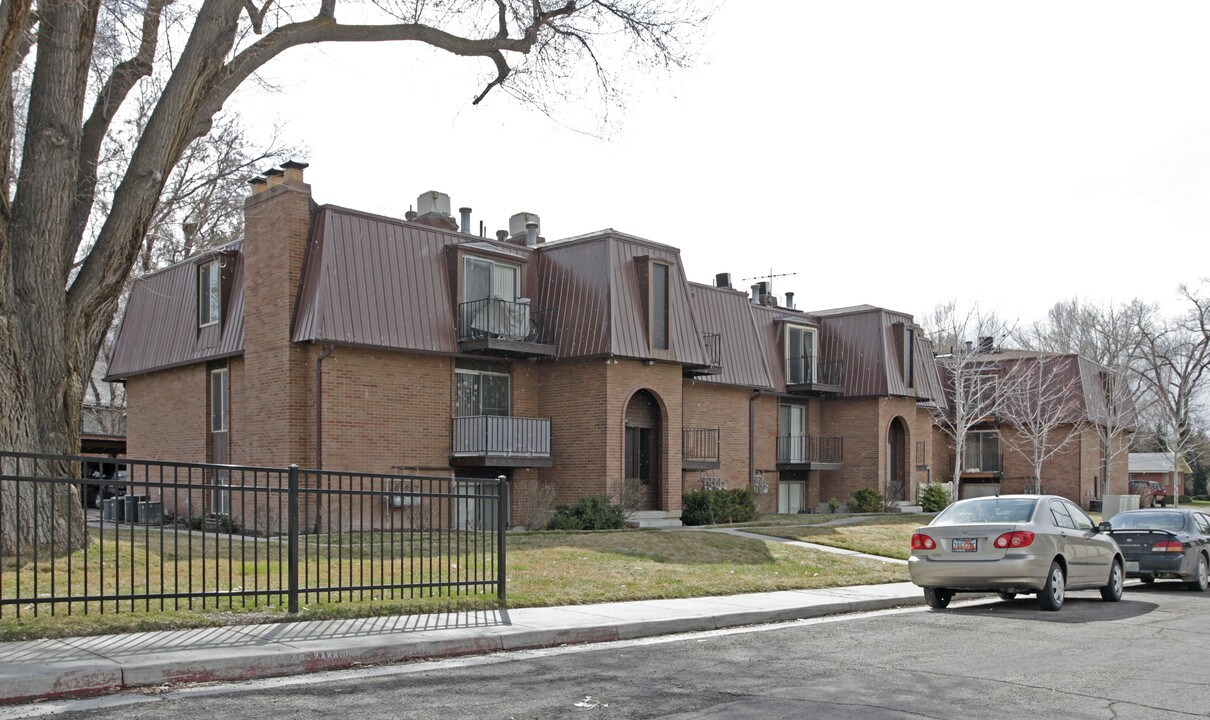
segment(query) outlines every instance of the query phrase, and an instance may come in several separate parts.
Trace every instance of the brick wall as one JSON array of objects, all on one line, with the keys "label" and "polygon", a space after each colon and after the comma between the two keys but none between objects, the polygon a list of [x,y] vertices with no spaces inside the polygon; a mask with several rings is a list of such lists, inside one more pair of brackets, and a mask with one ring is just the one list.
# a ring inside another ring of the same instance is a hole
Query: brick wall
[{"label": "brick wall", "polygon": [[207,389],[207,372],[204,364],[131,377],[126,384],[127,399],[129,410],[127,421],[127,456],[136,459],[206,462],[207,457],[208,418]]}]

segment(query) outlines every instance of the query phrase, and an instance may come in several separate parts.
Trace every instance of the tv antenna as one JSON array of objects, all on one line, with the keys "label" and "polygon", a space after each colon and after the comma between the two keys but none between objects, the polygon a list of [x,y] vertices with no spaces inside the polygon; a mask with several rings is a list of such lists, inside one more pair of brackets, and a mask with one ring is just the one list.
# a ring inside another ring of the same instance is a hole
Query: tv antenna
[{"label": "tv antenna", "polygon": [[767,280],[769,292],[772,293],[772,289],[773,285],[772,280],[776,277],[793,276],[799,274],[796,272],[774,274],[772,266],[769,273],[764,275],[746,278],[743,278],[743,281],[754,280]]}]

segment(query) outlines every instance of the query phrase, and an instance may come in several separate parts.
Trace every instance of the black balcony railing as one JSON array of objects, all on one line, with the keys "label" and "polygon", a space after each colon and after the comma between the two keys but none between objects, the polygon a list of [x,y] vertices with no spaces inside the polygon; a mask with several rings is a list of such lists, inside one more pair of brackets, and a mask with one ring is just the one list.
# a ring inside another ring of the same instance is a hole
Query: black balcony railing
[{"label": "black balcony railing", "polygon": [[[967,451],[963,455],[960,469],[962,473],[1003,473],[1003,457],[1001,453],[985,451]],[[951,453],[949,468],[953,467],[954,457]]]},{"label": "black balcony railing", "polygon": [[533,307],[527,299],[510,301],[499,298],[485,298],[461,303],[458,308],[458,341],[492,339],[543,344],[553,343],[554,309]]},{"label": "black balcony railing", "polygon": [[703,333],[703,340],[708,360],[712,369],[716,369],[721,368],[721,335],[718,333],[708,333]]},{"label": "black balcony railing", "polygon": [[532,458],[549,458],[551,454],[551,421],[547,419],[479,415],[453,418],[452,455],[457,456],[486,456]]},{"label": "black balcony railing", "polygon": [[843,461],[843,438],[839,437],[791,435],[778,437],[778,463],[801,464],[819,463],[838,464]]},{"label": "black balcony railing", "polygon": [[788,358],[786,385],[815,385],[840,386],[844,385],[845,366],[843,360],[823,360],[814,356],[799,356]]},{"label": "black balcony railing", "polygon": [[707,428],[685,427],[682,431],[682,460],[689,462],[714,463],[719,462],[719,450],[720,430],[716,428]]}]

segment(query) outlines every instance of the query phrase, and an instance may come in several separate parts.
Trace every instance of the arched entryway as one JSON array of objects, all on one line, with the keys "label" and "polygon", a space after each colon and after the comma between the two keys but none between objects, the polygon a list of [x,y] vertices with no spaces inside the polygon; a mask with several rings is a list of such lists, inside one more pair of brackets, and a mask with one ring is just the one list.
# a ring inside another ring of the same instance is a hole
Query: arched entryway
[{"label": "arched entryway", "polygon": [[887,472],[886,497],[888,501],[907,501],[909,479],[908,466],[908,437],[906,424],[901,417],[896,417],[891,421],[887,436]]},{"label": "arched entryway", "polygon": [[626,493],[637,510],[659,510],[659,489],[661,442],[661,419],[658,401],[649,391],[641,390],[632,396],[627,406],[625,418],[625,447],[624,456],[626,483]]}]

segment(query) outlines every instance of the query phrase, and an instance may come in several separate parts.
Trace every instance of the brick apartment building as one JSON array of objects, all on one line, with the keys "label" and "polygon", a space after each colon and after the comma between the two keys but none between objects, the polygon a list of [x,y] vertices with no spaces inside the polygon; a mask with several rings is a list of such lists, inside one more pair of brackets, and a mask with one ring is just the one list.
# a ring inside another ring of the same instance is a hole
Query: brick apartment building
[{"label": "brick apartment building", "polygon": [[[1134,423],[1134,407],[1128,397],[1119,398],[1117,410],[1108,411],[1109,389],[1118,386],[1108,378],[1112,371],[1079,355],[993,349],[988,338],[981,339],[986,346],[969,359],[984,374],[995,377],[1002,395],[994,409],[972,426],[962,449],[960,467],[960,497],[1016,493],[1044,493],[1061,495],[1087,506],[1104,495],[1127,493],[1128,448]],[[950,481],[955,465],[954,444],[943,428],[945,421],[939,420],[935,427],[933,466],[938,480]],[[947,396],[947,408],[953,408],[953,377],[942,367],[939,373]],[[1036,477],[1033,461],[1035,446],[1052,455],[1043,462],[1041,477]],[[1114,429],[1112,453],[1103,438],[1105,426]],[[1049,427],[1046,442],[1037,439],[1043,426]]]},{"label": "brick apartment building", "polygon": [[[595,493],[628,498],[648,519],[676,521],[684,492],[705,487],[755,487],[766,511],[796,512],[817,509],[833,496],[843,502],[858,488],[873,487],[908,502],[936,456],[931,407],[945,402],[930,345],[908,315],[868,305],[813,313],[796,310],[789,293],[781,306],[763,284],[738,292],[722,274],[713,285],[688,282],[676,248],[610,230],[547,243],[539,234],[538,217],[520,212],[494,240],[470,232],[470,209],[452,217],[447,196],[427,192],[406,221],[313,202],[302,164],[290,162],[256,180],[245,207],[245,238],[139,279],[134,285],[110,363],[110,378],[126,383],[128,455],[137,458],[465,477],[508,476],[513,486],[513,521],[525,523],[526,501],[549,487],[558,503]],[[206,500],[210,512],[226,512],[219,487]]]}]

